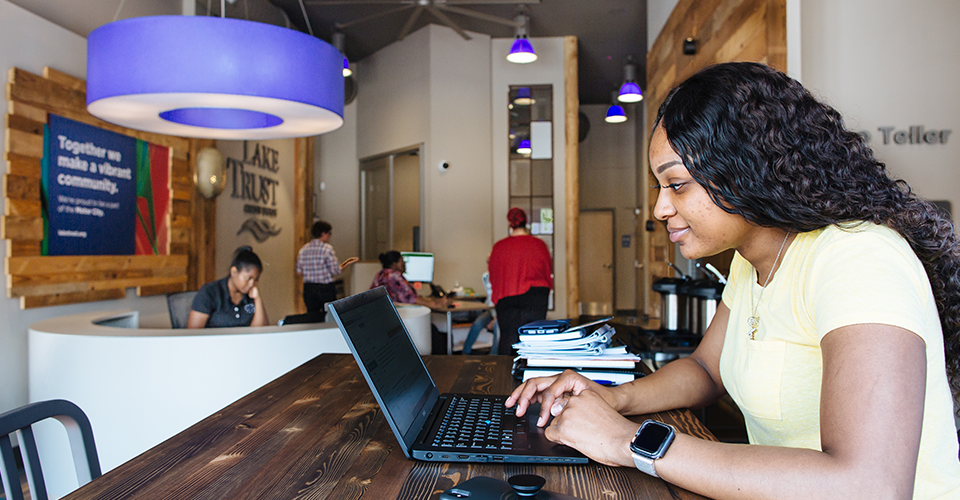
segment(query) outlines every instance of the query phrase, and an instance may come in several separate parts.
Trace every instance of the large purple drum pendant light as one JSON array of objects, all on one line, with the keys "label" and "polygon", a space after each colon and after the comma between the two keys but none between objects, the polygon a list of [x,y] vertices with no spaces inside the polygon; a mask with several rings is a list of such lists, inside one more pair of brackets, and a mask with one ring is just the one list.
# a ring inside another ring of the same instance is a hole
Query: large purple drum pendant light
[{"label": "large purple drum pendant light", "polygon": [[334,130],[342,126],[344,104],[343,57],[337,49],[318,38],[277,26],[236,19],[194,16],[152,16],[115,21],[95,30],[88,36],[87,83],[87,109],[93,116],[124,127],[167,135],[217,139],[268,139],[313,136]]}]

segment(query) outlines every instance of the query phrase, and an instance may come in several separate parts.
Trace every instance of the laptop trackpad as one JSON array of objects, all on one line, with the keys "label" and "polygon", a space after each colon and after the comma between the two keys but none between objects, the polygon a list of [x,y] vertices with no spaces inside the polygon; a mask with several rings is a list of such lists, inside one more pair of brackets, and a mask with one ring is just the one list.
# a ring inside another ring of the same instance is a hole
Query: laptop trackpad
[{"label": "laptop trackpad", "polygon": [[574,457],[583,457],[581,453],[576,450],[565,445],[557,444],[547,439],[543,432],[553,420],[553,416],[550,416],[547,425],[541,428],[536,426],[536,422],[539,416],[541,405],[537,403],[530,406],[524,417],[517,422],[516,426],[514,450],[532,450],[533,454],[541,454],[553,456]]}]

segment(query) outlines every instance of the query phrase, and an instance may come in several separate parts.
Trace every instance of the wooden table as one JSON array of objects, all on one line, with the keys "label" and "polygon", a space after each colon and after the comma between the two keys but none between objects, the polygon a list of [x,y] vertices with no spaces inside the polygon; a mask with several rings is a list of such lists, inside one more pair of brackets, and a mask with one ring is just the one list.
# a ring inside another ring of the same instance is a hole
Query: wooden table
[{"label": "wooden table", "polygon": [[[351,355],[322,354],[65,497],[72,500],[128,498],[173,499],[199,498],[342,499],[435,499],[445,490],[478,474],[502,480],[519,473],[543,475],[548,490],[588,499],[608,498],[673,499],[671,489],[681,498],[703,498],[630,468],[598,465],[457,464],[420,462],[405,458]],[[509,374],[512,359],[507,356],[425,356],[426,364],[441,392],[508,393],[517,383]],[[714,439],[690,411],[670,411],[654,416],[689,434]]]}]

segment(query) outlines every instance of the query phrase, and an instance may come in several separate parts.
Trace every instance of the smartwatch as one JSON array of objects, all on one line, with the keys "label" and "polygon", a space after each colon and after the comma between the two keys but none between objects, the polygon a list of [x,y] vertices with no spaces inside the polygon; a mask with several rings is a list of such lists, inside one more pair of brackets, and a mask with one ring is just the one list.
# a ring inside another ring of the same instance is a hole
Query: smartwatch
[{"label": "smartwatch", "polygon": [[676,433],[674,427],[658,421],[647,419],[639,428],[630,446],[635,465],[641,471],[655,477],[659,477],[656,472],[654,462],[664,456],[675,437]]}]

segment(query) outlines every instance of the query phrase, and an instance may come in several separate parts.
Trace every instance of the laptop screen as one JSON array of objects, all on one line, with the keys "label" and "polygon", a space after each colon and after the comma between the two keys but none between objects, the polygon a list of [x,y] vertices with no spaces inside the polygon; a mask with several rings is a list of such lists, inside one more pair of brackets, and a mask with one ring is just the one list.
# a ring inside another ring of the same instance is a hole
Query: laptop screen
[{"label": "laptop screen", "polygon": [[384,289],[379,288],[343,300],[333,304],[348,341],[352,346],[368,379],[388,417],[393,419],[401,434],[405,436],[424,406],[435,386],[395,309]]}]

